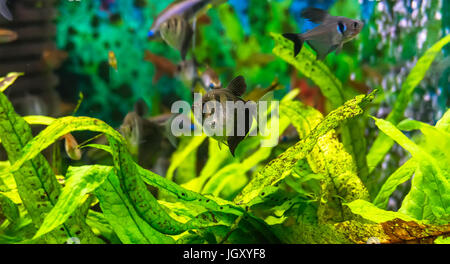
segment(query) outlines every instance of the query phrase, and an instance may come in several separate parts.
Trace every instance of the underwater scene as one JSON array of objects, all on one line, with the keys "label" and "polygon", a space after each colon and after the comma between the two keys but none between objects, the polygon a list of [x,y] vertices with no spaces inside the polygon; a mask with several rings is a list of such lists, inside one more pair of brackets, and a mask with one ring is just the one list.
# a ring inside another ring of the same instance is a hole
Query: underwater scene
[{"label": "underwater scene", "polygon": [[48,0],[0,0],[0,244],[405,244],[450,244],[450,0]]}]

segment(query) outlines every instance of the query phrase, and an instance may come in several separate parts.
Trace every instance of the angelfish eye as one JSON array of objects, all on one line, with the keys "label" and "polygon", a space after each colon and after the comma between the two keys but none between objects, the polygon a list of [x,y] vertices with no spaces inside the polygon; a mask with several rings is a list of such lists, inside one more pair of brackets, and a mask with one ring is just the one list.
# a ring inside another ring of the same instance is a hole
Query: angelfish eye
[{"label": "angelfish eye", "polygon": [[345,24],[341,22],[338,22],[338,28],[337,26],[338,31],[342,34],[344,34],[344,32],[345,32],[347,28]]},{"label": "angelfish eye", "polygon": [[356,30],[359,26],[357,22],[354,22],[353,25],[353,26]]}]

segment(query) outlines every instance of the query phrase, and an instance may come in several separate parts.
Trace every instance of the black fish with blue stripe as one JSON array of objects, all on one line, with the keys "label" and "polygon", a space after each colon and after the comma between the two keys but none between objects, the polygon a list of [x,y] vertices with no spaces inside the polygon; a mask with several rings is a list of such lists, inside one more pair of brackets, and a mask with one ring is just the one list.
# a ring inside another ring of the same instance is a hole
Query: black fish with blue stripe
[{"label": "black fish with blue stripe", "polygon": [[294,42],[294,56],[297,56],[301,49],[305,41],[316,51],[318,60],[322,60],[330,53],[334,51],[338,54],[342,50],[343,44],[355,38],[361,31],[364,25],[362,21],[339,16],[332,16],[327,12],[323,10],[315,8],[308,8],[301,11],[301,16],[311,21],[320,25],[307,32],[301,34],[289,33],[283,34],[284,37]]}]

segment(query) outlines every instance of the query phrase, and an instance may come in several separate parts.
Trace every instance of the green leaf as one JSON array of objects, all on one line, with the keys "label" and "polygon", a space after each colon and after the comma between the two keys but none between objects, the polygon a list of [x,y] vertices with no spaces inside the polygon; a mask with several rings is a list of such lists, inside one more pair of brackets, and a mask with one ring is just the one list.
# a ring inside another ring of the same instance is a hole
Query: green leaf
[{"label": "green leaf", "polygon": [[[55,176],[44,156],[40,154],[40,150],[33,149],[32,155],[28,156],[30,149],[27,147],[35,141],[32,136],[30,127],[23,119],[15,113],[11,104],[3,93],[0,93],[0,136],[3,146],[7,152],[9,161],[12,165],[6,169],[0,172],[3,175],[13,174],[20,197],[35,226],[40,226],[44,220],[46,214],[51,211],[56,202],[57,198],[60,194],[61,187],[57,181]],[[97,240],[91,230],[85,223],[81,214],[77,211],[70,220],[65,223],[62,227],[47,235],[44,239],[49,243],[62,243],[66,241],[67,237],[75,237],[75,232],[80,234],[76,236],[84,243],[96,242]],[[15,167],[14,164],[20,164]]]},{"label": "green leaf", "polygon": [[[324,63],[316,59],[316,57],[311,51],[306,48],[302,48],[299,54],[295,58],[293,55],[293,45],[292,41],[288,40],[279,34],[271,33],[276,43],[274,48],[273,53],[292,65],[306,77],[310,79],[320,88],[321,92],[331,104],[331,109],[335,109],[344,104],[346,100],[344,88],[341,83]],[[363,129],[358,120],[348,120],[341,128],[343,145],[352,156],[356,163],[362,179],[365,180],[368,173],[367,163],[365,158],[366,148],[365,138],[363,134]]]},{"label": "green leaf", "polygon": [[328,114],[326,118],[313,129],[306,137],[283,153],[277,158],[266,165],[264,169],[258,173],[234,200],[238,204],[247,204],[255,198],[265,194],[264,189],[268,187],[272,187],[284,179],[289,174],[297,161],[305,158],[309,154],[316,144],[318,139],[332,129],[336,128],[343,121],[363,113],[363,107],[375,97],[375,91],[370,94],[365,96],[364,95],[358,96],[347,102],[342,106]]},{"label": "green leaf", "polygon": [[445,132],[450,133],[450,109],[448,109],[441,119],[436,123],[436,127],[441,130]]},{"label": "green leaf", "polygon": [[[331,220],[336,221],[342,221],[343,218],[352,218],[351,214],[342,209],[341,201],[341,197],[348,202],[357,199],[368,199],[368,194],[366,189],[356,173],[357,169],[354,161],[344,148],[337,138],[336,132],[332,129],[327,133],[318,139],[317,144],[306,157],[307,162],[304,160],[300,160],[297,165],[302,174],[318,173],[322,175],[321,194],[318,211],[319,221],[326,222]],[[282,108],[285,115],[289,116],[298,132],[301,139],[306,137],[311,131],[315,127],[323,120],[322,114],[312,107],[306,106],[299,102],[291,102]],[[302,166],[302,162],[307,163]]]},{"label": "green leaf", "polygon": [[51,117],[35,115],[30,115],[32,116],[24,116],[23,118],[28,124],[33,125],[50,125],[53,121],[57,120],[55,118]]},{"label": "green leaf", "polygon": [[450,213],[450,184],[448,180],[450,175],[448,166],[443,167],[439,166],[440,162],[422,148],[414,143],[401,132],[391,123],[387,121],[373,117],[378,128],[408,151],[419,164],[415,177],[413,179],[411,190],[405,199],[400,211],[412,216],[420,220],[424,219],[433,220],[446,216]]},{"label": "green leaf", "polygon": [[398,212],[388,211],[381,209],[377,207],[373,204],[367,201],[363,200],[356,200],[349,203],[343,203],[350,208],[353,213],[361,216],[366,219],[376,223],[381,223],[393,220],[397,218],[406,221],[417,221],[417,220],[407,215]]},{"label": "green leaf", "polygon": [[[442,163],[443,165],[448,164],[448,157],[447,157],[449,146],[448,136],[444,134],[450,132],[450,109],[444,115],[437,123],[435,128],[427,124],[412,120],[405,120],[399,123],[398,128],[404,130],[408,130],[421,129],[427,140],[422,144],[427,149],[428,149],[435,145],[435,149],[440,149],[439,153],[434,152],[432,155],[435,157],[440,156],[438,162]],[[415,171],[418,164],[414,159],[410,159],[393,173],[384,183],[373,202],[377,206],[381,208],[386,208],[390,196],[400,184],[409,180]],[[406,199],[406,205],[410,202]]]},{"label": "green leaf", "polygon": [[193,179],[186,183],[182,184],[183,187],[192,191],[201,192],[202,189],[205,183],[226,161],[232,157],[230,151],[226,148],[219,148],[217,141],[209,137],[209,143],[208,148],[209,146],[208,156],[209,156],[208,160],[201,171],[199,176]]},{"label": "green leaf", "polygon": [[439,237],[434,240],[434,244],[450,244],[450,237],[446,236],[441,236]]},{"label": "green leaf", "polygon": [[9,221],[10,223],[14,223],[15,222],[20,218],[20,214],[17,205],[10,199],[6,196],[0,193],[0,215],[4,215]]},{"label": "green leaf", "polygon": [[[185,157],[183,162],[179,164],[175,173],[175,176],[173,180],[177,183],[180,184],[187,182],[195,178],[197,178],[197,151],[198,147],[190,151],[188,155]],[[178,149],[182,149],[188,144],[192,141],[190,137],[181,137]]]},{"label": "green leaf", "polygon": [[148,170],[143,169],[138,166],[138,172],[141,178],[148,184],[152,186],[166,190],[177,198],[183,201],[204,207],[210,211],[216,211],[235,215],[239,216],[243,214],[244,209],[228,201],[215,197],[207,195],[202,195],[198,193],[184,188],[179,185],[160,176]]},{"label": "green leaf", "polygon": [[110,154],[112,154],[112,151],[110,147],[106,145],[98,144],[86,144],[88,145],[84,145],[80,147],[80,149],[88,147],[99,149],[109,153]]},{"label": "green leaf", "polygon": [[[395,101],[392,111],[385,120],[389,121],[395,125],[399,123],[403,117],[406,108],[414,90],[425,76],[434,59],[440,52],[442,48],[450,42],[450,35],[447,35],[426,51],[424,55],[420,58],[403,83],[398,97]],[[384,158],[395,142],[384,133],[380,133],[373,144],[367,156],[367,163],[369,168],[369,172],[372,172]]]},{"label": "green leaf", "polygon": [[5,77],[0,78],[0,92],[4,92],[8,87],[12,85],[19,76],[23,76],[25,74],[23,73],[11,72]]},{"label": "green leaf", "polygon": [[[16,204],[21,204],[22,202],[18,193],[16,182],[15,182],[13,174],[8,173],[10,174],[6,174],[0,175],[0,194],[2,194],[6,196],[10,199]],[[4,170],[10,167],[10,165],[9,161],[0,161],[0,171]]]},{"label": "green leaf", "polygon": [[388,178],[385,182],[382,187],[373,201],[373,204],[380,208],[386,208],[388,204],[390,197],[399,185],[409,180],[412,176],[416,170],[417,163],[414,159],[410,159],[392,174]]},{"label": "green leaf", "polygon": [[110,243],[115,244],[121,244],[121,242],[117,235],[103,213],[98,212],[91,210],[89,210],[86,217],[86,223],[91,227],[93,231],[97,236],[101,236],[106,238]]},{"label": "green leaf", "polygon": [[33,239],[35,239],[51,231],[66,221],[81,204],[83,204],[87,194],[92,192],[99,186],[101,185],[113,168],[109,166],[101,166],[95,165],[93,166],[69,167],[66,176],[67,180],[55,206],[53,208],[47,215]]},{"label": "green leaf", "polygon": [[121,144],[111,136],[107,135],[108,140],[113,153],[114,166],[116,174],[120,181],[120,185],[126,196],[130,200],[139,216],[147,222],[155,229],[161,233],[173,235],[179,234],[193,227],[188,224],[185,224],[177,221],[169,216],[161,207],[153,195],[148,191],[146,186],[139,174],[139,166],[134,163],[133,159],[127,150],[124,144]]},{"label": "green leaf", "polygon": [[109,135],[119,141],[125,142],[122,136],[118,132],[102,121],[98,119],[86,117],[74,117],[70,116],[57,119],[41,132],[27,144],[23,146],[22,151],[23,155],[14,162],[9,169],[4,171],[4,173],[9,173],[17,171],[24,163],[26,161],[35,157],[43,150],[58,140],[61,136],[74,131],[81,131],[86,130],[104,133]]},{"label": "green leaf", "polygon": [[[52,117],[33,115],[35,116],[24,116],[23,119],[30,125],[48,125],[56,119]],[[1,144],[1,139],[0,142]]]},{"label": "green leaf", "polygon": [[[140,171],[147,171],[135,164],[132,158],[123,145],[118,143],[115,139],[107,135],[108,140],[113,151],[113,156],[115,171],[120,181],[120,185],[128,199],[132,202],[134,208],[141,218],[150,224],[156,230],[164,234],[177,235],[191,229],[203,228],[219,224],[215,221],[217,212],[208,212],[198,217],[190,219],[187,223],[180,222],[170,216],[170,215],[158,202],[148,190],[140,174]],[[180,196],[185,196],[188,194],[183,192]],[[209,198],[204,202],[209,202]],[[155,175],[162,179],[161,176]],[[166,179],[163,180],[170,182]]]},{"label": "green leaf", "polygon": [[[202,193],[206,193],[216,195],[214,196],[219,196],[220,192],[224,189],[228,182],[228,178],[236,176],[246,178],[245,173],[262,161],[268,158],[271,152],[272,148],[265,147],[261,147],[249,157],[240,163],[233,163],[226,166],[217,172],[207,183],[203,189]],[[235,182],[231,183],[235,185]]]},{"label": "green leaf", "polygon": [[105,217],[121,241],[126,244],[147,244],[151,243],[160,244],[165,244],[174,243],[174,240],[170,237],[160,233],[154,229],[143,219],[138,214],[124,192],[122,191],[118,177],[111,171],[108,177],[103,184],[98,187],[94,192],[100,202],[100,206]]}]

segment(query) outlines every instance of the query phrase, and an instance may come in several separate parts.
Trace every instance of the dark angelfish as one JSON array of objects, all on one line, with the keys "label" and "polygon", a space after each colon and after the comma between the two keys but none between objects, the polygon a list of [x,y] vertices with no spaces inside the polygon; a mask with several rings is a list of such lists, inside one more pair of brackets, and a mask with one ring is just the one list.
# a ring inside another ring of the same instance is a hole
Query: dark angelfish
[{"label": "dark angelfish", "polygon": [[305,41],[316,51],[318,60],[322,60],[330,53],[334,51],[338,54],[342,50],[343,44],[351,40],[357,36],[363,28],[364,24],[362,21],[339,16],[332,16],[323,10],[315,8],[308,8],[301,11],[301,16],[311,21],[320,25],[311,30],[301,34],[289,33],[283,34],[284,37],[294,42],[294,56],[297,56],[301,49]]},{"label": "dark angelfish", "polygon": [[[212,135],[211,137],[222,143],[226,144],[229,148],[233,156],[238,145],[246,136],[251,128],[254,112],[250,109],[245,107],[244,109],[240,108],[231,111],[227,111],[227,102],[234,102],[232,103],[242,102],[244,106],[247,102],[240,97],[246,92],[246,85],[245,80],[242,76],[238,76],[230,82],[230,84],[225,88],[212,89],[203,96],[201,101],[202,117],[204,124],[204,130],[213,129],[214,131],[209,132],[215,133],[216,125],[220,126],[217,129],[222,131],[222,135]],[[230,117],[233,118],[232,130],[233,134],[227,137],[227,120],[231,121]],[[245,111],[243,123],[239,124],[238,111],[241,110]],[[213,102],[217,104],[220,104],[221,108],[209,109],[212,105],[208,102]],[[199,107],[198,102],[194,103],[194,107]],[[221,109],[221,113],[215,113],[217,109]]]},{"label": "dark angelfish", "polygon": [[12,21],[13,18],[12,15],[7,6],[7,0],[0,0],[0,14],[5,18],[10,21]]}]

